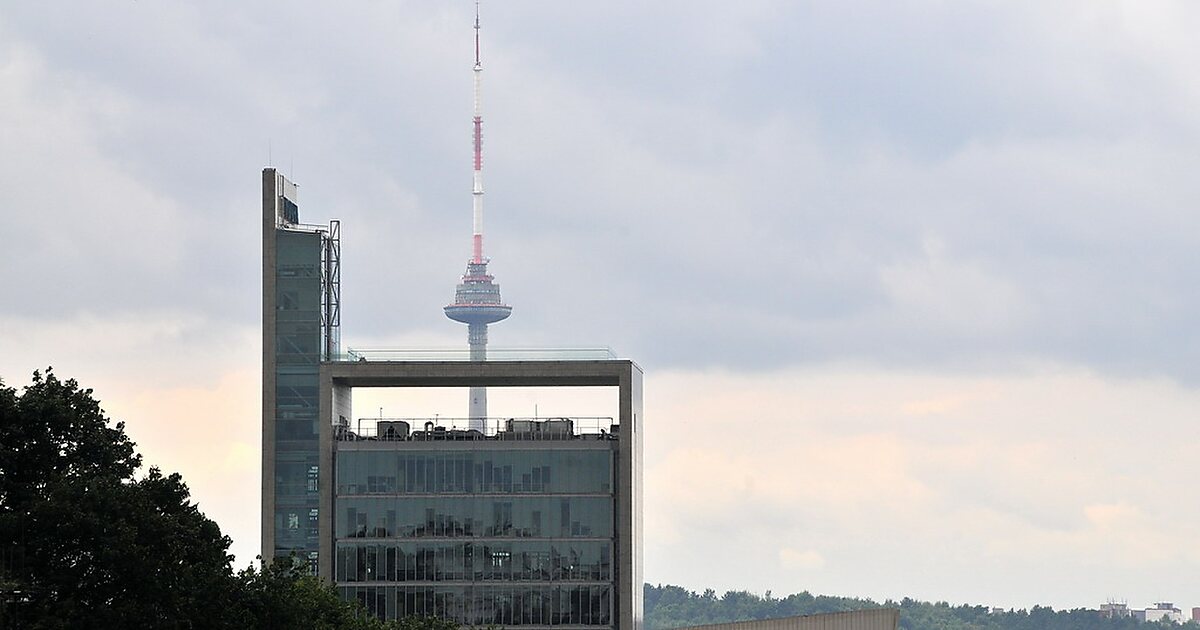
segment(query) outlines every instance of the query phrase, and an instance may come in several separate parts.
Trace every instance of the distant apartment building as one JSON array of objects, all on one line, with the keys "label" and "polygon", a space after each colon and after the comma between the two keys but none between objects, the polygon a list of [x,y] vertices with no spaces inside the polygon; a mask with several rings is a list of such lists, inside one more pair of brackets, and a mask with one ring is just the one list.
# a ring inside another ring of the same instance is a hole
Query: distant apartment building
[{"label": "distant apartment building", "polygon": [[1153,608],[1132,611],[1132,616],[1139,621],[1148,622],[1155,622],[1166,620],[1182,624],[1185,620],[1181,610],[1175,607],[1172,602],[1156,602]]},{"label": "distant apartment building", "polygon": [[[1156,602],[1153,607],[1144,609],[1132,609],[1124,602],[1111,601],[1101,605],[1099,611],[1101,616],[1109,619],[1130,618],[1143,622],[1157,622],[1165,620],[1177,623],[1182,623],[1186,621],[1183,612],[1171,602]],[[1200,621],[1200,607],[1192,609],[1191,620]]]},{"label": "distant apartment building", "polygon": [[[1140,622],[1161,622],[1165,619],[1169,622],[1184,623],[1183,612],[1180,608],[1176,608],[1174,602],[1165,601],[1154,602],[1154,608],[1130,608],[1123,604],[1106,604],[1100,605],[1100,616],[1111,618],[1122,617],[1132,617]],[[1193,608],[1192,615],[1195,619],[1195,614],[1200,608]]]},{"label": "distant apartment building", "polygon": [[1125,602],[1115,602],[1111,601],[1101,605],[1100,610],[1101,616],[1111,619],[1116,618],[1123,618],[1132,617],[1132,611]]}]

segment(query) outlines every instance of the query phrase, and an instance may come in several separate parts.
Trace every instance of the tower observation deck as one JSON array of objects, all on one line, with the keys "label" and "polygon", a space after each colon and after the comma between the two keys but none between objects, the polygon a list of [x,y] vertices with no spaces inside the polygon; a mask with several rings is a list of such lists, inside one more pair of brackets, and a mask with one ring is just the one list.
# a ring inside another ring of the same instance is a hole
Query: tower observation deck
[{"label": "tower observation deck", "polygon": [[[479,4],[477,0],[474,28],[475,34],[473,145],[474,152],[472,197],[473,201],[473,224],[472,255],[467,264],[467,268],[456,288],[454,301],[443,308],[446,316],[452,320],[468,325],[468,341],[471,361],[484,361],[487,357],[487,326],[505,319],[511,314],[512,307],[502,303],[499,286],[487,270],[488,260],[483,254],[482,131],[480,33]],[[469,416],[481,431],[487,413],[486,388],[472,387],[469,394]]]}]

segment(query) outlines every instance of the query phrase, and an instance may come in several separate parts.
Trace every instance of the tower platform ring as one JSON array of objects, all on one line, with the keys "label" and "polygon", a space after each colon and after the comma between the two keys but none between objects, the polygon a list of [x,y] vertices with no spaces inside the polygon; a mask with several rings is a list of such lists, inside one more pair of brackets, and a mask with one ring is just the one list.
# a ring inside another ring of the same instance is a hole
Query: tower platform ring
[{"label": "tower platform ring", "polygon": [[504,320],[510,316],[513,307],[507,305],[467,304],[452,304],[444,307],[444,312],[449,319],[462,323],[471,324],[491,324]]}]

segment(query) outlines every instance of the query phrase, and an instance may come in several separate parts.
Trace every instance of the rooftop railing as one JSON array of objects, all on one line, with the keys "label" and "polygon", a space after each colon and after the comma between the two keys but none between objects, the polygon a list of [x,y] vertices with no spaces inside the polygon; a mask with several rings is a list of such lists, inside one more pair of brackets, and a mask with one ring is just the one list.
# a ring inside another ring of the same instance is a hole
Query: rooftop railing
[{"label": "rooftop railing", "polygon": [[[343,353],[334,356],[331,360],[347,362],[366,361],[471,361],[469,348],[349,348]],[[526,360],[581,361],[614,360],[618,358],[611,348],[604,347],[583,348],[489,348],[487,352],[487,360],[496,361],[509,361]]]},{"label": "rooftop railing", "polygon": [[620,425],[610,417],[490,418],[479,419],[438,417],[434,418],[381,418],[359,419],[355,426],[343,425],[335,426],[335,438],[339,441],[467,441],[490,440],[498,441],[519,440],[566,440],[587,439],[602,440],[617,439]]}]

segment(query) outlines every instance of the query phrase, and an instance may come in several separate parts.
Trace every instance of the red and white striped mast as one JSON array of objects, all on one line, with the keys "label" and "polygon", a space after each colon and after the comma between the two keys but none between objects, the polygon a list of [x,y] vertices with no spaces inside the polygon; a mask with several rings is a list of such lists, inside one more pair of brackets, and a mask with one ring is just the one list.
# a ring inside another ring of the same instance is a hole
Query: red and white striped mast
[{"label": "red and white striped mast", "polygon": [[474,96],[474,135],[473,210],[473,252],[472,261],[477,264],[483,263],[483,201],[482,168],[482,119],[481,96],[481,81],[482,67],[480,53],[480,33],[479,0],[476,0],[476,7],[474,27],[475,33]]}]

